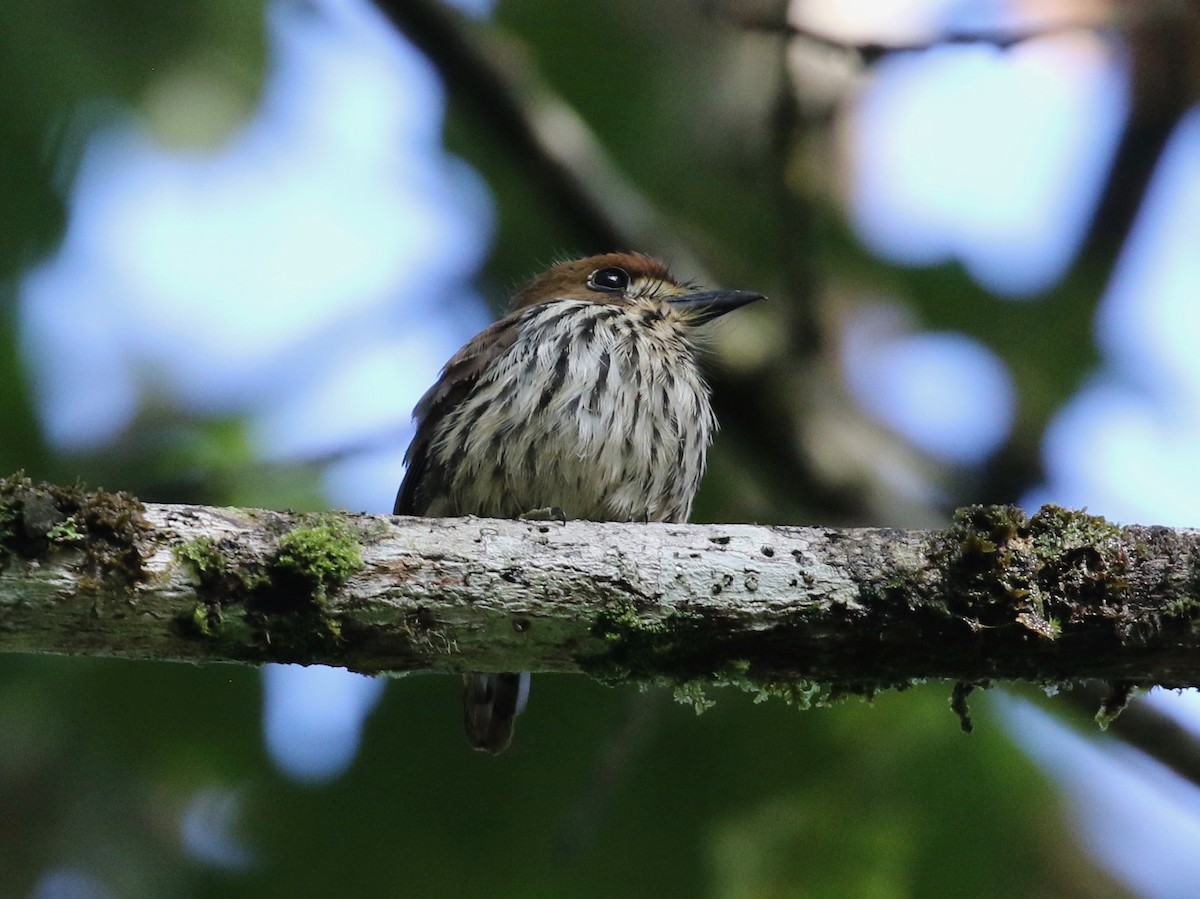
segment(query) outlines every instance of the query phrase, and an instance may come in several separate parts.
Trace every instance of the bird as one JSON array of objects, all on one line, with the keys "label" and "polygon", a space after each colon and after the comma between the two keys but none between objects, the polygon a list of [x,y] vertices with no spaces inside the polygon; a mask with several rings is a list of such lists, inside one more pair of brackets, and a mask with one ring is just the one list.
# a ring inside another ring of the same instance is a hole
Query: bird
[{"label": "bird", "polygon": [[[415,433],[405,456],[407,468],[394,505],[394,514],[440,517],[467,516],[633,522],[685,522],[689,516],[717,424],[699,362],[703,344],[702,326],[764,296],[749,290],[706,290],[673,276],[665,262],[641,253],[622,251],[557,262],[516,292],[511,311],[468,341],[448,362],[414,409]],[[464,673],[464,728],[471,747],[495,754],[510,744],[516,716],[523,711],[529,688],[529,673]]]}]

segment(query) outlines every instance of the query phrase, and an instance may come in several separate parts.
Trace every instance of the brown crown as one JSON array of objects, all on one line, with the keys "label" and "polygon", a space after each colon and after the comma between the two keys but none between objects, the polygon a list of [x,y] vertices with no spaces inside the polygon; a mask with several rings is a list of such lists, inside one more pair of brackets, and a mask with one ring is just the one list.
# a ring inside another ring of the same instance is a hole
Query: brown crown
[{"label": "brown crown", "polygon": [[631,252],[604,254],[560,262],[531,280],[516,294],[513,308],[518,309],[555,299],[574,298],[599,299],[594,291],[589,290],[586,283],[589,275],[601,268],[614,267],[625,269],[633,280],[646,279],[662,280],[673,284],[677,283],[671,274],[666,264],[646,254]]}]

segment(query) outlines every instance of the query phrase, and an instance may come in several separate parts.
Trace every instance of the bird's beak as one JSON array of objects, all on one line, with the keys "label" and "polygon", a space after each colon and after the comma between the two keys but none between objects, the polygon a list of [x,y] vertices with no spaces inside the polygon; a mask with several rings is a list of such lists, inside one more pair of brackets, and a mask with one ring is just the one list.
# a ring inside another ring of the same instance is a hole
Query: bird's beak
[{"label": "bird's beak", "polygon": [[701,324],[708,322],[748,304],[766,298],[762,294],[750,291],[732,290],[715,290],[683,294],[669,299],[670,305],[681,311],[690,323]]}]

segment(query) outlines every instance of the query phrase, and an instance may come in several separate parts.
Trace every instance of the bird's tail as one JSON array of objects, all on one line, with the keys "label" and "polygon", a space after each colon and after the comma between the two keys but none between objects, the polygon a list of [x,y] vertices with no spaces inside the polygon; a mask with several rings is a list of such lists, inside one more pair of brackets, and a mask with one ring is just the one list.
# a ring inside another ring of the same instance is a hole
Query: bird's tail
[{"label": "bird's tail", "polygon": [[464,727],[468,740],[473,748],[498,754],[508,746],[512,738],[515,719],[525,708],[529,691],[530,673],[468,673],[463,675],[464,689],[463,697]]}]

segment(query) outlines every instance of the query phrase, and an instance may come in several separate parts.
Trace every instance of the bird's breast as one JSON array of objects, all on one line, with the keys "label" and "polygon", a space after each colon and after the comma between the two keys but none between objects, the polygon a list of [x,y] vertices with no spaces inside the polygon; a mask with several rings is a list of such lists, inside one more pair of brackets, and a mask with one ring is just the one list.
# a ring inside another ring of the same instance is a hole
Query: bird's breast
[{"label": "bird's breast", "polygon": [[684,327],[656,310],[586,302],[561,301],[529,309],[516,341],[492,365],[445,423],[433,446],[450,475],[444,514],[476,514],[510,518],[535,509],[558,506],[571,518],[598,520],[686,520],[703,472],[706,452],[715,426],[707,391]]}]

